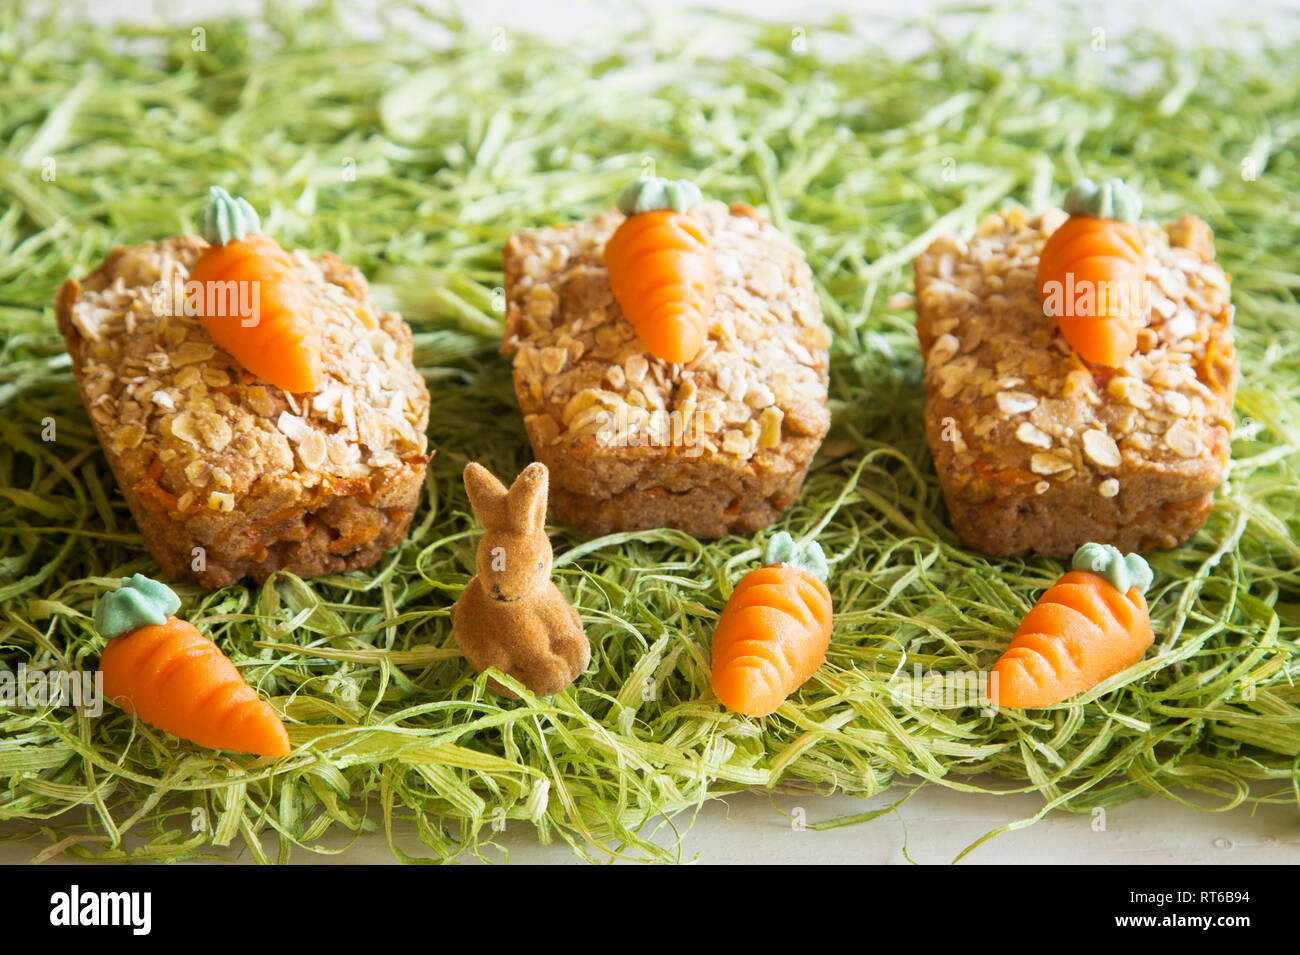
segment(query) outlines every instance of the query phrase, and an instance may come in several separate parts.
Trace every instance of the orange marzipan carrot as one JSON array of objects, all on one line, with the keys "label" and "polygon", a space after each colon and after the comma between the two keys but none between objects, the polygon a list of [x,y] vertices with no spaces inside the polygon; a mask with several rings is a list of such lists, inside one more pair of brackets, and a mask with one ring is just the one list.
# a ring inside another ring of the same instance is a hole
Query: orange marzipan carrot
[{"label": "orange marzipan carrot", "polygon": [[[1040,290],[1047,301],[1059,303],[1052,312],[1067,342],[1085,361],[1116,368],[1137,348],[1137,311],[1141,306],[1146,269],[1140,233],[1132,224],[1088,215],[1073,215],[1050,236],[1041,253],[1037,275]],[[1089,290],[1092,301],[1091,314],[1080,314],[1070,290]],[[1057,284],[1055,298],[1051,283]]]},{"label": "orange marzipan carrot", "polygon": [[272,707],[258,696],[218,647],[188,622],[171,616],[163,624],[143,626],[110,640],[100,659],[106,697],[150,725],[208,748],[251,753],[264,756],[285,756],[291,751],[286,729]]},{"label": "orange marzipan carrot", "polygon": [[720,617],[712,642],[712,687],[719,700],[731,710],[758,718],[772,713],[821,666],[830,643],[832,628],[832,599],[825,583],[810,571],[786,563],[761,567],[748,573],[735,588]]},{"label": "orange marzipan carrot", "polygon": [[605,258],[611,289],[623,313],[649,351],[661,360],[677,363],[692,361],[704,346],[716,290],[716,274],[711,243],[692,213],[662,209],[635,214],[625,219],[606,243]]},{"label": "orange marzipan carrot", "polygon": [[[209,283],[256,283],[245,287],[256,289],[258,313],[242,307],[233,314],[202,314],[197,316],[216,342],[252,374],[291,393],[315,392],[321,383],[321,341],[302,282],[297,276],[292,258],[275,240],[260,234],[251,234],[243,238],[206,248],[191,274],[191,279],[210,289]],[[233,300],[233,296],[204,295],[204,302]],[[251,301],[251,294],[244,295],[243,302]]]},{"label": "orange marzipan carrot", "polygon": [[996,662],[989,684],[989,699],[995,705],[1016,708],[1046,707],[1078,694],[1137,663],[1154,641],[1147,603],[1141,590],[1135,586],[1123,594],[1101,574],[1083,570],[1070,570],[1041,596],[1017,629],[1005,653]]}]

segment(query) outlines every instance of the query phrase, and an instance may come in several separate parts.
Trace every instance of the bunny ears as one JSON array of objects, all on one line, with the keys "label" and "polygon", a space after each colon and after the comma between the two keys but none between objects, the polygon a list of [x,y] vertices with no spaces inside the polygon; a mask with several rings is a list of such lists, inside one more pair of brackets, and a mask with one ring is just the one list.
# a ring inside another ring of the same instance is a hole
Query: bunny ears
[{"label": "bunny ears", "polygon": [[464,470],[463,479],[470,502],[481,525],[487,530],[512,531],[519,533],[543,533],[545,525],[549,488],[549,472],[544,464],[535,461],[522,471],[508,490],[487,468],[472,461]]}]

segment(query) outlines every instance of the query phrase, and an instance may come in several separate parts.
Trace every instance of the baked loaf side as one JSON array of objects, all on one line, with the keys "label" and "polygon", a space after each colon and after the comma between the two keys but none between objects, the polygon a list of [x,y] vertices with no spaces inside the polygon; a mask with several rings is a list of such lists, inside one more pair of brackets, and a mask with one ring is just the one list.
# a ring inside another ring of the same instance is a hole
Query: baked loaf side
[{"label": "baked loaf side", "polygon": [[558,519],[593,534],[661,527],[677,528],[702,538],[757,531],[793,502],[829,425],[827,394],[829,337],[803,254],[748,206],[706,202],[695,211],[710,234],[719,283],[706,344],[694,361],[680,365],[663,362],[648,353],[614,300],[603,261],[604,244],[624,217],[614,211],[584,223],[519,232],[507,242],[504,258],[507,322],[502,352],[513,357],[514,383],[535,456],[551,470],[551,503]]},{"label": "baked loaf side", "polygon": [[1087,364],[1072,351],[1045,312],[1036,279],[1039,254],[1049,235],[1066,219],[1058,209],[1033,217],[1016,207],[982,220],[973,238],[940,237],[914,262],[917,327],[925,362],[927,435],[954,529],[968,546],[992,555],[1038,554],[1065,559],[1084,542],[1097,541],[1138,553],[1178,545],[1202,526],[1229,461],[1232,405],[1238,376],[1232,337],[1233,312],[1228,278],[1214,259],[1213,235],[1202,221],[1187,215],[1163,228],[1141,222],[1151,306],[1139,331],[1137,350],[1117,369]]},{"label": "baked loaf side", "polygon": [[102,447],[151,552],[169,577],[187,577],[213,589],[249,576],[260,582],[280,568],[306,577],[367,567],[405,536],[426,470],[429,394],[413,363],[411,330],[396,313],[380,313],[370,300],[364,276],[329,254],[314,259],[300,252],[293,256],[321,330],[325,384],[313,395],[291,395],[248,374],[183,307],[183,284],[207,243],[198,237],[181,237],[142,246],[116,249],[85,280],[66,282],[57,296],[56,311],[79,387]]}]

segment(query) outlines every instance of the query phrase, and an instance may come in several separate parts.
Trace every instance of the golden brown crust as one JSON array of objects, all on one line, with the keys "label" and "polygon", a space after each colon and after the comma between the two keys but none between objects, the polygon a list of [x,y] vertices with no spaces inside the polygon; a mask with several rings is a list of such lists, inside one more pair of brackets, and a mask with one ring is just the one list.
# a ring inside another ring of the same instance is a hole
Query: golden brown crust
[{"label": "golden brown crust", "polygon": [[295,258],[322,329],[326,381],[313,395],[291,395],[250,375],[214,342],[196,319],[168,305],[165,292],[184,280],[206,244],[199,238],[183,237],[142,246],[116,249],[85,280],[68,279],[56,297],[56,313],[82,396],[116,479],[152,553],[169,576],[190,578],[215,589],[249,576],[260,581],[281,568],[305,577],[366,567],[404,537],[418,498],[427,460],[428,392],[412,364],[412,334],[399,315],[377,311],[361,274],[328,254],[314,260],[299,252]]},{"label": "golden brown crust", "polygon": [[706,203],[697,213],[711,237],[718,268],[718,292],[705,351],[686,366],[668,364],[648,355],[613,299],[603,261],[604,243],[623,218],[612,212],[569,226],[521,231],[509,240],[504,258],[508,324],[501,349],[513,358],[516,390],[535,456],[551,470],[553,510],[560,519],[591,534],[671,526],[703,538],[762,529],[793,501],[829,425],[827,390],[829,337],[803,255],[749,207]]},{"label": "golden brown crust", "polygon": [[1067,558],[1082,542],[1099,541],[1137,552],[1175,546],[1200,528],[1209,510],[1212,493],[1224,476],[1230,452],[1232,403],[1237,380],[1228,279],[1214,261],[1212,235],[1203,222],[1187,215],[1163,229],[1142,223],[1152,306],[1139,333],[1138,351],[1117,369],[1084,363],[1058,334],[1055,323],[1044,314],[1035,274],[1042,244],[1065,217],[1057,209],[1032,218],[1016,208],[984,219],[973,238],[941,237],[915,262],[917,329],[926,363],[926,429],[954,529],[968,546],[993,555],[1036,554]]}]

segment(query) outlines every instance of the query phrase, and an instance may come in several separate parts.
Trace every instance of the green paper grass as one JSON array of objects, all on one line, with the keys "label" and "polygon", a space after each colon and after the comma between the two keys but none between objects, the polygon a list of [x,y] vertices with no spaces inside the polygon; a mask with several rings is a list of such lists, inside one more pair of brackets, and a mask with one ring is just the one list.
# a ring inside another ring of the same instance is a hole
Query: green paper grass
[{"label": "green paper grass", "polygon": [[[296,753],[272,764],[199,749],[133,721],[110,705],[97,719],[65,707],[0,710],[0,820],[39,857],[178,860],[240,845],[262,862],[345,846],[353,834],[383,830],[400,859],[500,858],[496,835],[508,820],[589,857],[676,861],[693,806],[751,787],[833,790],[870,797],[896,781],[1042,796],[1042,808],[1084,812],[1149,794],[1206,810],[1300,800],[1296,500],[1300,415],[1296,247],[1300,247],[1300,45],[1236,55],[1207,48],[1181,56],[1159,35],[1137,31],[1094,51],[1087,26],[1009,51],[997,45],[998,13],[974,15],[970,34],[936,33],[932,50],[909,60],[826,27],[805,27],[806,49],[793,50],[791,29],[722,19],[648,29],[571,49],[404,10],[433,28],[429,41],[360,39],[332,9],[274,15],[262,25],[212,20],[200,45],[188,26],[98,28],[27,19],[9,7],[0,34],[0,191],[0,664],[50,670],[93,667],[103,644],[89,625],[94,600],[117,576],[156,572],[97,446],[54,326],[51,299],[64,277],[86,273],[113,247],[192,230],[210,183],[248,197],[271,235],[358,264],[416,329],[416,359],[434,396],[429,437],[437,452],[409,540],[368,572],[207,593],[180,584],[184,613],[211,635],[286,718]],[[764,538],[699,542],[672,530],[583,540],[557,528],[557,582],[582,612],[595,654],[588,673],[557,698],[506,703],[487,693],[454,648],[447,610],[472,574],[476,537],[459,472],[473,458],[508,478],[531,459],[500,345],[500,248],[516,228],[573,220],[607,207],[650,159],[659,175],[693,178],[708,196],[754,204],[807,252],[833,334],[833,430],[799,500],[774,528],[822,542],[838,615],[827,665],[772,717],[758,722],[723,711],[709,692],[709,635],[734,582],[757,561]],[[1062,707],[1001,714],[927,704],[913,677],[989,668],[1019,618],[1063,569],[1052,561],[990,560],[961,548],[949,529],[920,423],[923,398],[912,314],[890,298],[910,287],[910,261],[938,232],[966,229],[1008,198],[1041,207],[1082,174],[1124,177],[1162,220],[1190,210],[1210,222],[1234,287],[1243,375],[1231,475],[1203,532],[1181,549],[1151,555],[1156,646],[1144,663]],[[420,843],[396,845],[393,823],[414,821]],[[817,53],[833,41],[853,54],[841,60]]]}]

